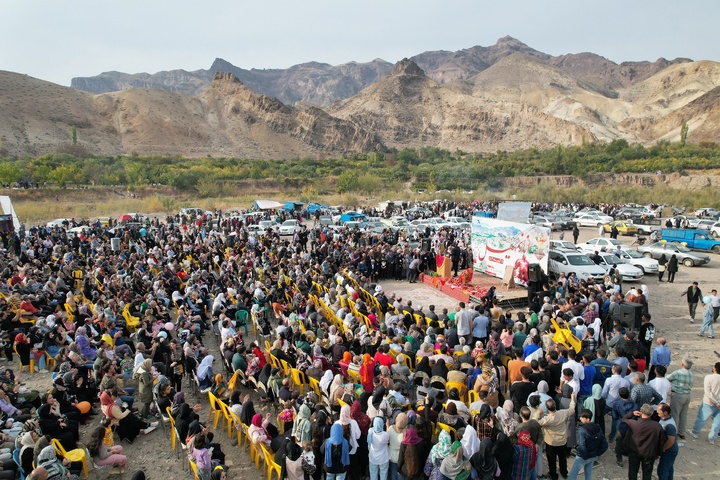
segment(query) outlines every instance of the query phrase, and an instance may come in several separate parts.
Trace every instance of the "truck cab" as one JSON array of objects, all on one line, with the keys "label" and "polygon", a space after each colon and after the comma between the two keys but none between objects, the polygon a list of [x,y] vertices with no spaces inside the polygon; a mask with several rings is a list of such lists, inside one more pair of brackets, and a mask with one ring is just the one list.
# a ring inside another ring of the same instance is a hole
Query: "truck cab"
[{"label": "truck cab", "polygon": [[706,251],[711,251],[720,254],[720,240],[710,237],[709,232],[705,230],[691,229],[664,228],[662,231],[662,239],[668,242],[677,242],[686,244],[688,248],[695,250]]}]

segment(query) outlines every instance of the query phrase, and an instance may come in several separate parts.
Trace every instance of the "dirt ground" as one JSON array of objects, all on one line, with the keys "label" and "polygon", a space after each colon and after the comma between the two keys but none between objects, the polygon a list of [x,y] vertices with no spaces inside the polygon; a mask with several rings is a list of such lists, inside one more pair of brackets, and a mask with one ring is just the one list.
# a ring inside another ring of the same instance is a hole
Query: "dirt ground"
[{"label": "dirt ground", "polygon": [[[710,254],[712,261],[708,266],[691,268],[681,266],[674,284],[658,283],[657,277],[647,277],[639,283],[648,285],[650,293],[650,309],[657,332],[656,337],[663,336],[668,339],[668,347],[674,352],[670,371],[678,369],[680,359],[685,355],[694,361],[695,383],[688,422],[692,426],[702,399],[703,377],[711,371],[711,367],[718,359],[712,351],[720,349],[719,341],[698,337],[700,322],[690,324],[685,300],[679,296],[693,281],[698,281],[704,293],[720,286],[720,255]],[[125,453],[129,458],[125,474],[121,477],[113,470],[90,471],[93,478],[130,478],[134,471],[143,470],[149,480],[174,479],[193,479],[192,473],[187,469],[187,462],[170,449],[170,431],[159,428],[146,436],[139,436],[132,445],[122,443]],[[712,479],[720,476],[720,461],[716,456],[720,450],[706,441],[709,423],[703,430],[698,441],[687,435],[675,465],[675,474],[678,479]],[[260,480],[268,476],[250,464],[249,455],[231,444],[221,420],[215,432],[215,441],[221,444],[229,466],[228,479],[237,480],[251,479]],[[415,305],[421,304],[427,309],[428,304],[435,304],[438,310],[444,307],[453,308],[458,302],[423,283],[411,284],[391,281],[382,283],[387,293],[394,292],[406,299],[412,299]],[[627,478],[627,470],[616,466],[612,453],[606,453],[600,460],[600,466],[594,468],[594,477],[611,480]],[[29,387],[43,391],[52,384],[48,373],[23,374],[23,378]],[[581,228],[580,243],[598,235],[595,228]],[[212,334],[207,334],[205,343],[217,359],[218,346]],[[261,403],[254,397],[257,412],[276,414],[272,407]],[[91,427],[98,426],[99,416],[95,421],[81,428],[81,441],[88,438]],[[206,419],[208,404],[206,397],[187,398],[188,403],[198,400],[205,407],[200,416]],[[624,243],[631,243],[631,237],[620,237]]]}]

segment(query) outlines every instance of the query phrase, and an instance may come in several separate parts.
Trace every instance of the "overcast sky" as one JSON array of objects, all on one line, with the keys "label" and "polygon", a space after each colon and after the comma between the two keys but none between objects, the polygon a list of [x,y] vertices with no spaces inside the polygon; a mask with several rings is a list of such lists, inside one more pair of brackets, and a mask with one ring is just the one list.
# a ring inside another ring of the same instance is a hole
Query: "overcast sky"
[{"label": "overcast sky", "polygon": [[68,86],[72,77],[91,76],[111,70],[133,73],[180,69],[208,69],[217,56],[243,68],[285,68],[308,60],[336,64],[352,61],[364,62],[379,58],[392,62],[429,50],[457,50],[477,45],[488,46],[507,34],[536,49],[554,55],[592,51],[616,62],[683,57],[720,61],[720,1],[618,0],[592,1],[570,0],[405,0],[276,0],[254,1],[230,0],[0,0],[0,69],[22,73]]}]

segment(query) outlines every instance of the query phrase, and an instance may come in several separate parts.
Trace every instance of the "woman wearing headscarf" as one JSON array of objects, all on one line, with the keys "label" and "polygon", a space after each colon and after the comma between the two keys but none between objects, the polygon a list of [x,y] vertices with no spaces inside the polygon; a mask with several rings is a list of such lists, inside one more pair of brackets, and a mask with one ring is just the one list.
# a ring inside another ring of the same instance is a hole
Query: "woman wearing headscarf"
[{"label": "woman wearing headscarf", "polygon": [[150,415],[150,406],[153,401],[153,386],[154,378],[151,371],[152,365],[152,359],[145,359],[138,368],[135,373],[134,377],[138,383],[139,393],[139,400],[143,405],[141,411],[142,418],[148,418]]},{"label": "woman wearing headscarf", "polygon": [[498,421],[497,427],[508,436],[512,436],[514,433],[516,428],[519,424],[519,417],[514,412],[514,403],[510,400],[506,400],[501,408],[498,408],[496,412],[496,417]]},{"label": "woman wearing headscarf", "polygon": [[[552,399],[548,393],[549,391],[549,384],[545,380],[541,380],[537,386],[537,391],[532,393],[528,397],[527,406],[530,407],[530,398],[534,396],[538,396],[540,401],[540,407],[546,415],[547,413],[546,401]],[[602,386],[601,388],[601,394],[602,392]]]},{"label": "woman wearing headscarf", "polygon": [[300,443],[311,440],[311,417],[312,413],[310,407],[305,403],[299,408],[298,414],[295,418],[292,431],[292,436],[296,438]]},{"label": "woman wearing headscarf", "polygon": [[254,407],[252,400],[248,399],[243,403],[242,411],[240,417],[241,422],[248,427],[252,425],[252,420],[256,413]]},{"label": "woman wearing headscarf", "polygon": [[422,357],[418,363],[415,369],[416,372],[422,372],[428,375],[428,377],[432,377],[432,370],[429,363],[429,358],[427,357]]},{"label": "woman wearing headscarf", "polygon": [[534,477],[536,461],[537,461],[537,446],[531,439],[529,432],[524,430],[518,433],[517,438],[519,442],[515,446],[515,456],[513,464],[512,475],[513,480],[529,480]]},{"label": "woman wearing headscarf", "polygon": [[338,474],[344,476],[348,469],[350,464],[350,447],[348,442],[343,435],[343,428],[338,422],[332,425],[329,438],[324,443],[323,468],[326,473],[326,480],[334,480]]},{"label": "woman wearing headscarf", "polygon": [[459,414],[458,416],[457,408],[455,403],[448,403],[445,411],[441,413],[438,417],[438,422],[448,425],[456,430],[463,428],[467,425],[463,418]]},{"label": "woman wearing headscarf", "polygon": [[296,443],[295,437],[290,436],[284,439],[275,453],[274,458],[275,463],[281,466],[281,471],[280,478],[291,480],[305,480],[301,456],[303,452],[302,448]]},{"label": "woman wearing headscarf", "polygon": [[180,439],[184,439],[188,437],[189,425],[195,421],[199,420],[197,413],[186,403],[180,403],[175,414],[174,412],[175,426]]},{"label": "woman wearing headscarf", "polygon": [[100,398],[102,411],[106,417],[111,419],[112,424],[116,426],[115,430],[121,440],[125,440],[131,444],[140,433],[147,434],[157,428],[158,422],[151,423],[141,420],[136,416],[132,414],[130,410],[124,409],[116,404],[117,397],[114,393],[111,395],[104,391]]},{"label": "woman wearing headscarf", "polygon": [[354,400],[350,408],[350,415],[352,420],[356,422],[359,428],[360,434],[358,441],[358,448],[356,454],[360,472],[365,472],[368,468],[368,448],[369,444],[367,439],[371,426],[371,419],[363,411],[359,401]]},{"label": "woman wearing headscarf", "polygon": [[492,452],[500,470],[500,474],[496,476],[496,480],[510,480],[512,476],[513,463],[515,454],[513,445],[508,436],[501,432],[498,435],[497,440],[493,446]]},{"label": "woman wearing headscarf", "polygon": [[352,354],[350,351],[346,351],[343,353],[343,357],[339,364],[341,371],[342,376],[345,378],[349,378],[347,373],[348,369],[349,366],[352,361]]},{"label": "woman wearing headscarf", "polygon": [[398,458],[398,473],[407,480],[419,480],[423,479],[423,468],[427,453],[424,448],[422,440],[417,434],[415,428],[409,427],[406,431],[400,447]]},{"label": "woman wearing headscarf", "polygon": [[339,411],[340,407],[338,401],[342,397],[344,393],[343,380],[343,376],[338,373],[334,377],[329,387],[329,394],[328,399],[329,399],[331,408],[335,411]]},{"label": "woman wearing headscarf", "polygon": [[479,440],[476,432],[472,426],[468,425],[465,429],[461,442],[463,450],[463,454],[465,458],[469,459],[478,451],[480,444],[480,440]]},{"label": "woman wearing headscarf", "polygon": [[390,458],[389,443],[389,434],[385,430],[385,425],[382,417],[376,417],[373,421],[372,427],[369,431],[367,438],[370,480],[386,480],[389,467]]},{"label": "woman wearing headscarf", "polygon": [[452,441],[449,433],[445,430],[441,430],[438,436],[438,441],[431,449],[426,461],[424,468],[424,472],[429,478],[429,480],[440,480],[442,476],[440,469],[443,459],[450,454],[452,446]]},{"label": "woman wearing headscarf", "polygon": [[43,403],[37,411],[39,428],[44,435],[48,435],[52,438],[57,439],[63,446],[67,450],[71,450],[76,448],[76,443],[79,437],[77,424],[73,424],[60,416],[59,412],[49,403]]},{"label": "woman wearing headscarf", "polygon": [[75,342],[77,345],[79,353],[83,355],[88,362],[94,361],[97,355],[96,350],[91,344],[89,339],[87,335],[87,331],[86,327],[81,327],[76,329],[75,336]]},{"label": "woman wearing headscarf", "polygon": [[213,384],[214,376],[212,369],[212,364],[215,358],[211,355],[206,355],[208,356],[204,357],[197,369],[197,377],[199,384],[200,389],[203,390],[210,388]]},{"label": "woman wearing headscarf", "polygon": [[47,472],[46,480],[75,480],[79,477],[72,475],[65,465],[65,461],[60,461],[57,457],[54,446],[50,445],[42,449],[37,460],[37,467],[45,468]]},{"label": "woman wearing headscarf", "polygon": [[447,479],[460,480],[465,480],[469,478],[470,474],[470,464],[463,457],[463,450],[461,442],[457,441],[452,444],[450,453],[442,461],[440,469],[440,473]]},{"label": "woman wearing headscarf", "polygon": [[493,480],[496,475],[499,471],[497,462],[493,456],[492,451],[492,443],[489,438],[485,438],[480,443],[478,450],[470,459],[470,463],[476,474],[477,474],[478,480]]},{"label": "woman wearing headscarf", "polygon": [[[561,393],[558,404],[558,408],[563,409],[569,409],[572,402],[573,388],[569,383],[564,383],[561,388]],[[576,422],[575,415],[568,415],[567,422],[567,433],[568,431],[566,447],[569,449],[576,446],[577,439],[576,430]]]},{"label": "woman wearing headscarf", "polygon": [[21,445],[19,454],[21,466],[24,472],[30,472],[33,470],[34,452],[34,447],[41,436],[33,430],[24,433],[20,438],[20,445]]},{"label": "woman wearing headscarf", "polygon": [[583,407],[591,411],[593,416],[591,421],[599,425],[603,433],[605,433],[605,425],[604,414],[606,402],[602,395],[602,386],[595,384],[592,388],[592,395],[586,399],[583,404]]},{"label": "woman wearing headscarf", "polygon": [[269,447],[272,439],[265,427],[269,422],[269,416],[264,419],[261,414],[255,414],[252,418],[250,426],[248,430],[248,434],[252,442],[256,445],[262,443]]},{"label": "woman wearing headscarf", "polygon": [[334,378],[332,370],[325,370],[325,371],[320,381],[320,388],[322,392],[329,397],[330,393],[331,384],[334,382]]},{"label": "woman wearing headscarf", "polygon": [[447,380],[448,369],[444,359],[440,358],[436,362],[434,366],[432,367],[431,371],[433,377],[438,376],[444,379],[442,380]]},{"label": "woman wearing headscarf", "polygon": [[474,417],[474,428],[480,441],[486,438],[492,439],[494,423],[492,416],[491,407],[486,403],[481,406],[480,413]]},{"label": "woman wearing headscarf", "polygon": [[363,355],[363,362],[360,367],[360,377],[362,386],[365,391],[369,393],[373,392],[373,383],[375,367],[375,360],[367,353]]},{"label": "woman wearing headscarf", "polygon": [[[315,420],[311,428],[311,442],[316,461],[316,465],[320,463],[319,460],[324,458],[324,449],[325,441],[329,436],[331,427],[328,425],[329,419],[327,413],[322,409],[315,412]],[[312,478],[315,480],[319,480],[322,476],[323,468],[317,468]]]},{"label": "woman wearing headscarf", "polygon": [[399,466],[399,457],[402,441],[403,441],[408,424],[408,419],[406,413],[400,413],[395,419],[395,423],[390,425],[388,429],[389,440],[390,462],[389,468],[390,472],[390,479],[397,478]]}]

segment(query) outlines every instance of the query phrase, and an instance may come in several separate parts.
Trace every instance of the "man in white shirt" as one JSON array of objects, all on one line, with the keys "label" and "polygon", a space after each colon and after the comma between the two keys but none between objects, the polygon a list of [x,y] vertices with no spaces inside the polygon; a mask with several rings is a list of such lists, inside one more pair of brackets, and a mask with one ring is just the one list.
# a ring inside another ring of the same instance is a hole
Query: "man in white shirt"
[{"label": "man in white shirt", "polygon": [[467,342],[471,342],[472,319],[471,312],[467,310],[464,302],[459,302],[460,310],[456,315],[455,319],[457,326],[457,331],[458,337],[465,337]]},{"label": "man in white shirt", "polygon": [[580,381],[584,380],[584,370],[582,365],[578,362],[576,360],[577,353],[572,349],[569,349],[567,355],[569,360],[563,365],[563,368],[568,368],[572,369],[574,374],[573,376],[575,380]]},{"label": "man in white shirt", "polygon": [[671,384],[665,377],[667,369],[666,367],[659,365],[655,367],[655,373],[656,377],[647,384],[662,396],[662,403],[668,403],[668,395],[671,391]]},{"label": "man in white shirt", "polygon": [[718,317],[720,313],[720,297],[718,297],[716,289],[713,289],[710,296],[711,300],[711,305],[713,309],[713,322],[717,322]]},{"label": "man in white shirt", "polygon": [[606,380],[603,389],[602,395],[606,400],[606,404],[610,409],[619,398],[619,389],[623,387],[630,389],[630,384],[628,380],[621,376],[622,367],[616,363],[612,367],[612,376]]}]

